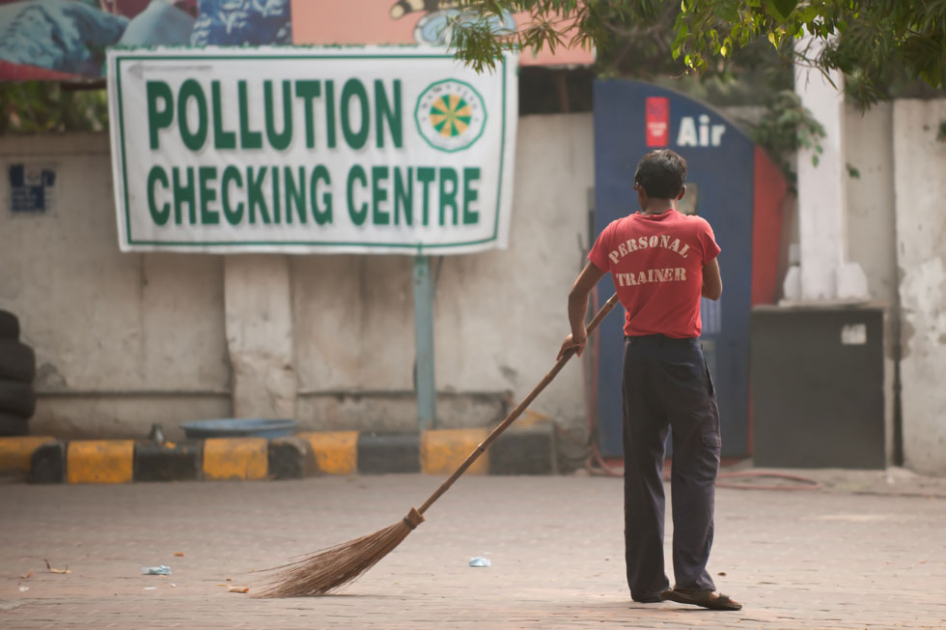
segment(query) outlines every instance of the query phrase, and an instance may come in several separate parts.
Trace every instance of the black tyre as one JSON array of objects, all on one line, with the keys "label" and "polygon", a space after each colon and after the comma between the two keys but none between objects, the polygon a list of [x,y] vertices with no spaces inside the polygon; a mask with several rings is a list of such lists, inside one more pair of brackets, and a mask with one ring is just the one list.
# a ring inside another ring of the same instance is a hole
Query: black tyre
[{"label": "black tyre", "polygon": [[18,318],[10,312],[4,310],[0,310],[0,339],[10,339],[17,340],[19,337],[20,328]]},{"label": "black tyre", "polygon": [[30,383],[34,380],[36,369],[35,354],[31,347],[10,339],[0,339],[0,379],[6,379],[24,383]]},{"label": "black tyre", "polygon": [[0,413],[0,436],[20,436],[28,434],[28,421],[18,417],[2,413]]},{"label": "black tyre", "polygon": [[31,384],[6,380],[0,380],[0,414],[6,414],[20,417],[25,420],[32,416],[35,410],[36,398]]}]

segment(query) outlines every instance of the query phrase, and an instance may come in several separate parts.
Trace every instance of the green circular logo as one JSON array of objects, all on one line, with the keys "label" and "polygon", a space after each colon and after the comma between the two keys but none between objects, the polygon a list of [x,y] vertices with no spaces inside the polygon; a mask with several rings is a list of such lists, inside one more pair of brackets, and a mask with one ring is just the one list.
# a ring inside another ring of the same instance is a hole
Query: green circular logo
[{"label": "green circular logo", "polygon": [[454,152],[466,149],[475,143],[483,133],[487,117],[485,102],[478,92],[469,84],[458,80],[448,79],[433,83],[424,90],[419,97],[415,111],[415,120],[419,133],[435,149],[446,152]]}]

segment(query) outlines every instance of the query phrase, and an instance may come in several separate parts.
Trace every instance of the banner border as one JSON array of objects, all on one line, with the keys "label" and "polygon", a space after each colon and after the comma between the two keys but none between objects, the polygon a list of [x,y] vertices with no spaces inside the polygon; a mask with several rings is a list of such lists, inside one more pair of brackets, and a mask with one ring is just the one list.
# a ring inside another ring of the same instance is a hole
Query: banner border
[{"label": "banner border", "polygon": [[154,251],[169,251],[173,248],[250,247],[294,247],[367,248],[415,250],[470,247],[498,241],[503,191],[506,144],[507,111],[508,107],[507,79],[508,75],[507,55],[502,55],[502,121],[501,125],[499,173],[497,188],[494,228],[491,236],[477,240],[445,243],[396,243],[335,241],[287,241],[281,240],[259,241],[175,241],[133,240],[131,232],[130,208],[127,175],[125,131],[123,112],[123,94],[121,86],[121,62],[140,60],[201,60],[266,59],[378,59],[387,60],[420,59],[456,59],[452,54],[397,54],[391,55],[367,54],[231,54],[197,55],[189,54],[173,55],[141,55],[131,51],[127,54],[120,50],[115,50],[113,58],[114,62],[121,147],[121,181],[125,210],[125,243],[128,247],[141,246],[155,247]]}]

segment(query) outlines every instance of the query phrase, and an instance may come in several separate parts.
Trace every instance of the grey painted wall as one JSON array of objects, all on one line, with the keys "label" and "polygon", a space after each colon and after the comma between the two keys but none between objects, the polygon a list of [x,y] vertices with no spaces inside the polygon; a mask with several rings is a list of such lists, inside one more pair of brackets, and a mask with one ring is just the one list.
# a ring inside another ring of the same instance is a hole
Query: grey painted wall
[{"label": "grey painted wall", "polygon": [[[410,256],[246,256],[121,254],[118,249],[107,137],[99,135],[0,138],[0,200],[10,198],[5,168],[11,163],[54,164],[57,174],[55,208],[40,216],[19,216],[0,211],[0,306],[21,316],[24,340],[35,347],[41,372],[35,385],[41,396],[33,431],[66,436],[143,436],[153,422],[162,422],[171,438],[182,436],[176,427],[187,420],[231,415],[296,416],[307,429],[415,429],[416,411],[412,391],[413,321]],[[480,426],[498,418],[509,401],[525,395],[550,367],[566,330],[566,295],[582,263],[579,245],[587,240],[587,191],[593,184],[592,117],[584,115],[525,117],[519,123],[514,206],[509,250],[444,258],[435,304],[439,414],[444,426]],[[564,371],[534,407],[567,425],[584,426],[581,369],[577,364]]]},{"label": "grey painted wall", "polygon": [[[445,427],[481,426],[502,417],[503,402],[523,398],[551,367],[560,344],[568,330],[565,308],[568,291],[583,263],[579,244],[587,241],[587,190],[593,186],[592,117],[585,115],[527,116],[519,121],[516,157],[514,199],[509,249],[479,254],[443,257],[435,301],[436,369],[439,419]],[[299,419],[314,429],[410,429],[416,426],[416,409],[412,395],[413,343],[413,306],[410,256],[344,256],[292,257],[292,294],[296,364],[300,384]],[[568,425],[583,426],[584,402],[580,368],[577,364],[568,367],[534,405],[534,409]],[[356,390],[370,390],[360,397]]]},{"label": "grey painted wall", "polygon": [[922,472],[946,474],[946,177],[946,142],[937,140],[938,128],[946,119],[946,101],[899,100],[894,105],[894,153],[896,164],[896,212],[903,357],[901,363],[905,460],[908,466]]},{"label": "grey painted wall", "polygon": [[[32,431],[62,435],[124,435],[145,433],[151,422],[174,423],[201,416],[227,415],[230,405],[227,393],[230,375],[223,329],[222,259],[208,256],[140,255],[121,254],[118,249],[108,144],[106,136],[49,136],[0,138],[0,200],[0,308],[9,309],[21,317],[23,340],[34,347],[37,357],[39,402]],[[56,167],[55,200],[50,211],[40,215],[13,215],[8,208],[9,191],[8,166],[15,163],[46,164]]]},{"label": "grey painted wall", "polygon": [[[107,138],[103,136],[0,137],[0,200],[0,306],[21,315],[24,340],[35,347],[40,368],[36,386],[41,395],[33,427],[38,431],[62,435],[143,436],[152,422],[162,422],[171,437],[181,437],[174,427],[190,419],[242,415],[293,414],[309,429],[412,429],[416,420],[412,390],[413,334],[409,256],[322,256],[260,257],[122,254],[118,252]],[[550,367],[565,331],[566,291],[583,263],[580,248],[587,240],[587,192],[593,185],[592,116],[584,114],[524,117],[519,122],[514,206],[509,250],[444,258],[435,305],[439,418],[445,426],[479,426],[496,419],[508,403],[523,397]],[[903,307],[903,418],[907,463],[918,470],[946,473],[946,223],[943,209],[946,144],[934,139],[946,112],[945,101],[900,101],[876,106],[866,116],[848,107],[845,124],[849,161],[862,177],[848,180],[849,257],[864,267],[873,300]],[[9,193],[5,167],[16,162],[53,164],[58,172],[55,208],[43,216],[13,216],[5,208]],[[584,427],[584,396],[580,364],[570,365],[534,405],[536,410],[581,433]]]}]

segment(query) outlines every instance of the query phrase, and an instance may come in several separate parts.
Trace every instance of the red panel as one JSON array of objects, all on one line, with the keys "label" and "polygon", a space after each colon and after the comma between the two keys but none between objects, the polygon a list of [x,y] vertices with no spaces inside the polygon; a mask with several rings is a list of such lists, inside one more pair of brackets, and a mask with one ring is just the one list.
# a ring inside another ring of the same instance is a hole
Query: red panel
[{"label": "red panel", "polygon": [[747,451],[746,455],[751,457],[754,451],[753,438],[753,427],[754,423],[753,410],[752,384],[750,375],[748,391],[747,418],[746,434],[747,438]]},{"label": "red panel", "polygon": [[751,302],[753,306],[760,304],[774,304],[777,293],[778,269],[783,227],[783,208],[788,189],[788,185],[780,171],[763,149],[756,146],[754,160],[754,199],[752,265],[752,291]]},{"label": "red panel", "polygon": [[645,106],[646,116],[646,145],[648,148],[669,146],[669,99],[665,97],[647,97]]},{"label": "red panel", "polygon": [[40,67],[23,64],[18,64],[0,60],[0,81],[21,81],[44,80],[62,80],[66,81],[79,80],[86,80],[90,77],[88,77],[55,71]]},{"label": "red panel", "polygon": [[[752,268],[752,289],[751,302],[753,306],[760,304],[774,304],[777,293],[778,271],[783,225],[783,209],[789,187],[782,174],[763,149],[756,147],[754,158],[754,190]],[[747,410],[747,435],[748,455],[752,454],[753,446],[752,390],[750,382],[749,391],[749,402]]]}]

